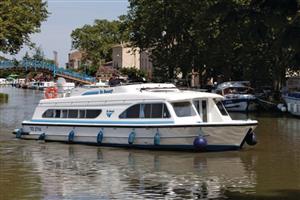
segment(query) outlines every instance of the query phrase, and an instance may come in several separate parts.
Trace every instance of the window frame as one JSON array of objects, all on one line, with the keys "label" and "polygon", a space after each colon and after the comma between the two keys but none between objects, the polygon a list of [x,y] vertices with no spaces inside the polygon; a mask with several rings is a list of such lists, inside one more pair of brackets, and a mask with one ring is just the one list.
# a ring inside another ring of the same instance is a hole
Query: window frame
[{"label": "window frame", "polygon": [[[173,108],[175,115],[180,118],[187,117],[194,117],[198,115],[198,111],[196,109],[195,111],[194,105],[191,101],[175,101],[177,102],[172,102],[171,104]],[[186,115],[182,116],[178,115],[178,113],[176,111],[174,104],[178,104],[181,103],[187,103],[191,106],[188,107],[190,107],[191,115]]]},{"label": "window frame", "polygon": [[[167,119],[171,118],[171,114],[166,103],[164,102],[150,102],[148,103],[139,103],[133,104],[128,107],[119,115],[119,119]],[[162,108],[161,109],[161,117],[152,117],[153,109],[153,105],[155,104],[161,104]],[[128,116],[127,112],[134,106],[138,106],[139,107],[138,111],[139,109],[138,117],[126,117]],[[145,113],[145,109],[149,106],[150,106],[150,113]],[[164,116],[165,114],[166,112],[166,116]],[[148,116],[150,117],[147,117]]]},{"label": "window frame", "polygon": [[[213,100],[215,104],[215,107],[216,105],[218,111],[219,111],[222,116],[229,116],[229,114],[224,105],[225,104],[223,104],[221,99],[218,99],[214,98]],[[221,110],[219,106],[219,104],[221,106]]]},{"label": "window frame", "polygon": [[[67,108],[59,109],[51,109],[53,108],[45,110],[43,114],[42,113],[42,118],[46,118],[63,119],[95,119],[101,115],[102,113],[102,109],[65,109]],[[87,113],[90,111],[97,111],[98,113],[98,115],[93,115],[89,117],[88,117]],[[70,115],[70,111],[73,112],[73,111],[77,111],[77,117],[72,117],[68,115]],[[48,117],[45,115],[49,112],[52,112],[52,115],[49,117]],[[80,115],[83,114],[84,114],[84,116]]]}]

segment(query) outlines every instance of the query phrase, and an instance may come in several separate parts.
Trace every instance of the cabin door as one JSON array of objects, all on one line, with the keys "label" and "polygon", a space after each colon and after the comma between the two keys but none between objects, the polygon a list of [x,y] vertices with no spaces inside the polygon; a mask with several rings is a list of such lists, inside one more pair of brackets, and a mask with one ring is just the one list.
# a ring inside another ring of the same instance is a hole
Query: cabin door
[{"label": "cabin door", "polygon": [[199,115],[203,122],[207,122],[207,100],[199,99],[195,100],[193,102],[196,109]]}]

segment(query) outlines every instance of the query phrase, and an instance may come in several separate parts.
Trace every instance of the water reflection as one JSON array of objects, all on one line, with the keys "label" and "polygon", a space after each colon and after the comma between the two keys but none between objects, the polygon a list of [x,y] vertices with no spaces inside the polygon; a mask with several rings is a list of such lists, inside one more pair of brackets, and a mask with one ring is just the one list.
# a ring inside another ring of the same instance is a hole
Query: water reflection
[{"label": "water reflection", "polygon": [[34,170],[39,177],[44,199],[96,199],[100,198],[109,199],[113,198],[128,199],[136,198],[140,199],[167,198],[186,198],[191,199],[200,198],[208,198],[208,199],[225,197],[224,192],[228,190],[232,192],[251,192],[255,186],[256,182],[256,174],[251,170],[254,166],[246,166],[250,163],[255,165],[255,157],[242,157],[233,152],[226,155],[215,154],[215,153],[204,154],[169,152],[139,151],[110,148],[100,148],[87,146],[59,144],[55,143],[40,143],[33,146],[24,146],[21,151],[24,154],[29,155],[34,165]]},{"label": "water reflection", "polygon": [[20,126],[23,120],[30,119],[38,102],[44,94],[38,91],[12,88],[0,88],[0,93],[5,93],[9,95],[7,102],[0,105],[0,199],[6,200],[17,199],[111,199],[238,199],[265,199],[269,200],[280,199],[298,199],[300,195],[300,118],[296,118],[286,114],[262,113],[251,113],[247,115],[235,113],[230,113],[234,119],[257,119],[259,123],[256,131],[259,144],[254,147],[248,147],[241,151],[233,152],[203,153],[167,152],[159,151],[148,151],[112,148],[103,148],[92,146],[62,144],[20,140],[16,140],[11,133],[13,129]]},{"label": "water reflection", "polygon": [[7,103],[8,101],[8,94],[0,93],[0,104]]}]

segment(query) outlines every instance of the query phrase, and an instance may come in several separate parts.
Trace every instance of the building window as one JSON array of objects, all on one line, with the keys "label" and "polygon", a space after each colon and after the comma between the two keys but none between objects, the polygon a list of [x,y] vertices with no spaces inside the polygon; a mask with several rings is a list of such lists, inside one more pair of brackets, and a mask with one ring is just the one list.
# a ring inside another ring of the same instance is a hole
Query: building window
[{"label": "building window", "polygon": [[130,107],[122,113],[119,117],[120,118],[170,118],[170,114],[168,110],[166,105],[163,103],[153,103],[151,104],[136,104]]}]

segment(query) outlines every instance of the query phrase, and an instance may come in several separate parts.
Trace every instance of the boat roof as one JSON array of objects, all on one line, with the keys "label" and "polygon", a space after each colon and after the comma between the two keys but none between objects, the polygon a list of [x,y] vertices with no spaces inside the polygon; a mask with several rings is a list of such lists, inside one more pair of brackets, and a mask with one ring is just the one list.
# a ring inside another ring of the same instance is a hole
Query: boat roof
[{"label": "boat roof", "polygon": [[218,85],[217,88],[217,89],[222,90],[226,88],[234,88],[232,87],[239,88],[245,88],[249,87],[247,85],[251,83],[248,81],[230,81],[228,82],[224,82]]},{"label": "boat roof", "polygon": [[[65,98],[49,99],[41,100],[41,103],[54,102],[63,102],[90,101],[114,101],[119,100],[117,101],[144,100],[158,100],[175,102],[176,101],[182,101],[199,98],[213,98],[222,99],[223,96],[213,93],[193,91],[180,90],[176,88],[174,84],[137,84],[133,85],[129,85],[119,86],[107,88],[97,88],[103,91],[101,94],[73,96]],[[91,90],[86,90],[86,92],[97,90],[95,89]]]}]

